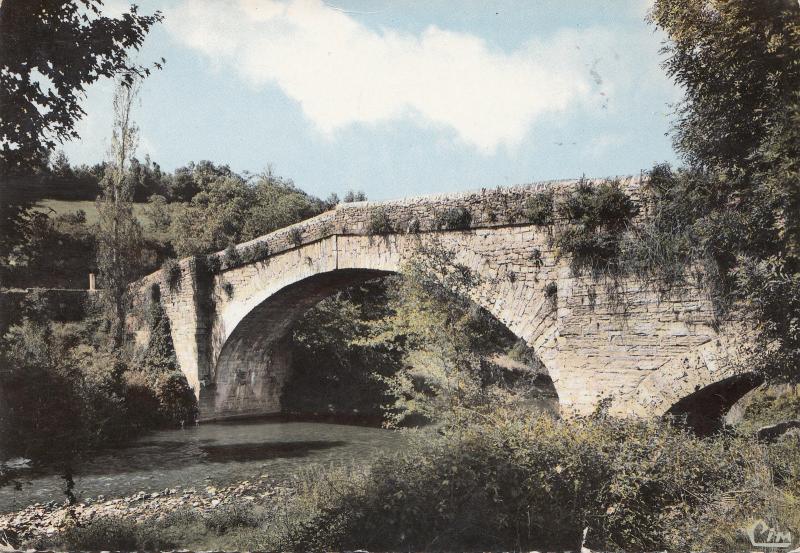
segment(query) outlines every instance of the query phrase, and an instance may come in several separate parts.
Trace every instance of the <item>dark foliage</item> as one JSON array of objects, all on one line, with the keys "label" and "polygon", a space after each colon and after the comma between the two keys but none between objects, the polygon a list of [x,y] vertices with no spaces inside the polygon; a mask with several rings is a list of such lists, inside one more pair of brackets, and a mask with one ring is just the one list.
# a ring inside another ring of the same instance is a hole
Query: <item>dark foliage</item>
[{"label": "dark foliage", "polygon": [[[428,551],[435,550],[483,551],[578,550],[584,545],[600,551],[657,551],[738,550],[736,525],[744,523],[755,509],[780,506],[782,492],[790,499],[793,482],[782,489],[752,494],[725,508],[720,501],[725,495],[753,482],[759,470],[771,470],[762,452],[754,443],[728,436],[703,441],[665,423],[613,419],[603,416],[560,422],[544,416],[499,411],[478,419],[466,415],[463,421],[442,430],[438,439],[422,436],[402,454],[378,459],[367,472],[316,473],[296,502],[290,517],[276,519],[284,538],[270,548],[299,551],[356,549]],[[798,521],[790,500],[780,512],[787,524]]]},{"label": "dark foliage", "polygon": [[[163,18],[159,12],[151,16],[140,15],[134,6],[118,19],[102,16],[100,0],[5,0],[0,7],[0,119],[0,135],[5,137],[2,147],[0,174],[27,173],[38,163],[42,156],[59,142],[78,137],[74,127],[84,114],[79,102],[87,86],[100,78],[122,74],[130,81],[136,75],[147,75],[150,69],[130,63],[128,55],[129,50],[138,50],[151,27]],[[52,89],[47,89],[35,76],[37,71],[52,83]]]},{"label": "dark foliage", "polygon": [[388,234],[394,232],[393,227],[388,215],[384,209],[380,208],[374,208],[370,213],[370,217],[367,226],[367,232],[372,235]]},{"label": "dark foliage", "polygon": [[553,224],[554,208],[554,195],[552,191],[539,192],[527,199],[523,213],[526,220],[532,224],[540,226],[545,226]]},{"label": "dark foliage", "polygon": [[225,250],[224,255],[224,269],[231,269],[237,267],[241,265],[243,260],[238,248],[234,244],[230,244]]},{"label": "dark foliage", "polygon": [[393,374],[401,364],[402,352],[393,343],[374,345],[357,343],[367,333],[371,322],[391,314],[391,307],[388,303],[386,282],[378,280],[344,290],[324,300],[304,314],[294,327],[292,345],[292,371],[284,390],[282,403],[289,412],[330,413],[367,416],[380,420],[383,405],[390,400],[385,385],[375,376],[379,374],[386,376]]},{"label": "dark foliage", "polygon": [[656,213],[663,213],[663,222],[675,221],[675,229],[652,229],[650,243],[669,244],[669,234],[677,234],[676,249],[656,248],[667,252],[666,259],[676,259],[688,249],[693,258],[713,267],[708,272],[722,302],[742,306],[758,317],[758,353],[753,362],[766,377],[780,381],[800,383],[800,307],[795,299],[800,297],[800,97],[800,5],[790,0],[728,0],[710,5],[702,0],[658,0],[651,11],[651,21],[667,33],[664,68],[687,93],[677,112],[674,143],[689,165],[687,170],[672,173],[658,167],[653,173],[660,186],[654,190]]},{"label": "dark foliage", "polygon": [[301,228],[297,227],[292,227],[289,232],[290,239],[293,245],[298,246],[302,245],[303,237],[303,233]]},{"label": "dark foliage", "polygon": [[568,224],[558,230],[555,236],[555,243],[563,254],[568,254],[573,268],[577,273],[587,269],[592,271],[605,270],[615,270],[619,264],[620,242],[625,231],[637,212],[637,207],[616,181],[606,181],[596,184],[592,184],[582,179],[574,190],[570,191],[557,207],[558,216]]},{"label": "dark foliage", "polygon": [[470,228],[472,216],[469,210],[463,207],[456,207],[454,208],[450,208],[439,214],[438,214],[436,223],[437,229],[454,230],[462,230]]},{"label": "dark foliage", "polygon": [[163,263],[161,269],[167,284],[172,291],[177,290],[180,284],[182,273],[181,266],[177,260],[170,258]]},{"label": "dark foliage", "polygon": [[206,256],[199,256],[195,257],[196,265],[199,272],[211,275],[218,274],[222,269],[222,256],[215,254],[210,254]]},{"label": "dark foliage", "polygon": [[242,263],[246,264],[265,260],[270,254],[269,244],[265,241],[260,241],[243,248],[241,256]]}]

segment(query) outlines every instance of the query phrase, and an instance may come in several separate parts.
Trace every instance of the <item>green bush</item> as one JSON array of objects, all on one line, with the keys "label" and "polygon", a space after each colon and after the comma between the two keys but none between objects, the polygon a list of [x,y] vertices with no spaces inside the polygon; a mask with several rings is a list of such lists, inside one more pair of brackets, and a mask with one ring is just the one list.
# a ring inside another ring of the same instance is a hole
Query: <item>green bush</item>
[{"label": "green bush", "polygon": [[149,302],[147,313],[147,321],[150,332],[148,343],[138,357],[135,364],[137,368],[150,375],[156,375],[166,372],[171,372],[177,368],[177,362],[171,332],[171,325],[161,302],[160,293],[155,293],[158,289],[153,289],[154,293]]},{"label": "green bush", "polygon": [[303,242],[303,234],[302,230],[298,227],[292,227],[289,232],[290,239],[293,244],[297,247],[301,246]]},{"label": "green bush", "polygon": [[409,222],[405,231],[409,234],[415,234],[421,232],[421,224],[419,218],[413,217]]},{"label": "green bush", "polygon": [[796,437],[766,447],[730,433],[701,439],[668,421],[617,419],[602,414],[566,421],[506,408],[480,412],[463,411],[437,430],[409,431],[409,445],[401,453],[381,456],[370,467],[309,469],[295,480],[296,493],[284,502],[268,505],[249,501],[220,506],[206,513],[159,513],[160,517],[137,522],[105,517],[34,544],[40,549],[57,547],[75,550],[143,550],[177,548],[293,551],[370,550],[409,551],[578,550],[583,546],[600,551],[739,551],[750,546],[740,530],[757,518],[771,517],[794,535],[800,528],[800,440]]},{"label": "green bush", "polygon": [[216,254],[208,254],[210,255],[196,257],[197,270],[208,275],[214,275],[219,273],[222,268],[222,257]]},{"label": "green bush", "polygon": [[556,237],[556,244],[562,254],[570,255],[570,264],[576,275],[588,271],[594,273],[600,271],[607,271],[616,272],[619,266],[621,233],[616,232],[605,229],[594,229],[589,231],[584,227],[566,227],[559,230]]},{"label": "green bush", "polygon": [[54,463],[59,467],[68,467],[81,452],[102,446],[110,447],[127,442],[142,431],[193,419],[195,404],[194,396],[182,374],[177,371],[168,320],[165,315],[155,293],[148,312],[151,338],[147,346],[132,359],[109,347],[107,335],[97,328],[94,318],[80,323],[58,324],[27,317],[3,337],[0,346],[0,450],[2,456],[25,456],[37,463]]},{"label": "green bush", "polygon": [[388,215],[383,208],[378,207],[373,209],[370,213],[370,217],[367,226],[367,232],[372,235],[389,234],[395,231],[394,230]]},{"label": "green bush", "polygon": [[472,217],[468,209],[461,207],[454,207],[446,210],[438,215],[436,225],[437,229],[454,230],[464,230],[470,228]]},{"label": "green bush", "polygon": [[225,270],[230,269],[240,266],[242,263],[242,256],[235,244],[229,244],[229,246],[225,249],[224,254],[224,266]]},{"label": "green bush", "polygon": [[182,274],[182,271],[179,263],[176,259],[168,258],[162,265],[162,273],[168,286],[171,291],[175,291],[179,287]]},{"label": "green bush", "polygon": [[173,426],[182,425],[193,422],[196,418],[197,414],[196,402],[194,393],[185,376],[179,370],[157,376],[154,385],[155,395],[159,403],[159,411],[163,419]]},{"label": "green bush", "polygon": [[545,226],[553,224],[554,206],[554,195],[552,190],[542,192],[537,192],[526,200],[525,206],[523,213],[526,220],[532,224],[540,226]]},{"label": "green bush", "polygon": [[[586,545],[592,549],[637,551],[680,550],[722,543],[715,529],[719,503],[726,492],[760,484],[758,472],[767,467],[762,448],[733,436],[702,440],[666,423],[600,418],[559,421],[543,416],[498,411],[446,429],[435,441],[421,433],[404,454],[379,458],[368,471],[316,473],[302,489],[279,530],[284,540],[271,546],[303,550],[341,550],[361,548],[372,550],[483,550],[580,549],[583,530],[588,527]],[[758,506],[745,497],[740,501],[739,510]]]},{"label": "green bush", "polygon": [[650,172],[642,190],[643,202],[647,207],[646,215],[640,223],[630,228],[621,241],[621,263],[623,271],[644,278],[655,276],[668,286],[681,282],[684,278],[687,269],[693,261],[703,261],[709,253],[692,224],[700,217],[703,201],[691,188],[688,182],[701,176],[674,173],[668,165],[657,165]]},{"label": "green bush", "polygon": [[261,261],[267,258],[270,254],[269,245],[264,241],[259,241],[244,248],[241,255],[242,263],[249,263]]},{"label": "green bush", "polygon": [[569,192],[559,205],[557,209],[559,216],[573,224],[580,225],[589,230],[600,228],[606,228],[612,230],[623,230],[635,215],[637,210],[632,200],[621,188],[618,181],[606,181],[593,185],[587,181],[582,179],[573,190]]},{"label": "green bush", "polygon": [[558,205],[557,214],[569,224],[560,229],[555,236],[555,243],[562,253],[569,255],[573,270],[578,273],[588,269],[592,271],[605,270],[617,270],[620,265],[620,242],[625,231],[632,221],[638,210],[632,200],[620,187],[618,181],[605,181],[594,186],[583,180]]}]

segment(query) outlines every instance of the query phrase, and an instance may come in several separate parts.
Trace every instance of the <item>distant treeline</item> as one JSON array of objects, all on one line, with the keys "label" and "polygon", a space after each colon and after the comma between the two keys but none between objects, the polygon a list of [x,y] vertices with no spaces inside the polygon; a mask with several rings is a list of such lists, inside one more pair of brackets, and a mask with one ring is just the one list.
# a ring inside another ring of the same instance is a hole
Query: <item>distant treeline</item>
[{"label": "distant treeline", "polygon": [[[44,199],[52,199],[70,201],[94,201],[102,191],[102,182],[107,165],[105,161],[89,165],[85,164],[73,165],[64,153],[59,151],[49,159],[42,160],[30,175],[16,177],[8,180],[6,201],[36,201]],[[163,196],[168,202],[188,202],[212,180],[219,177],[231,177],[248,178],[237,174],[227,165],[218,165],[210,161],[190,162],[171,173],[162,169],[158,163],[145,156],[143,161],[135,158],[131,162],[127,178],[132,181],[133,201],[137,203],[145,202],[153,195]]]},{"label": "distant treeline", "polygon": [[[258,174],[236,173],[229,166],[208,161],[191,162],[171,172],[164,171],[147,156],[143,161],[133,159],[127,172],[136,205],[134,210],[146,241],[139,269],[140,276],[154,271],[168,258],[198,255],[220,250],[316,215],[343,201],[366,200],[364,193],[349,191],[342,200],[334,193],[324,200],[297,189],[292,180],[278,176],[270,169]],[[106,163],[72,165],[62,151],[38,164],[29,175],[5,180],[0,191],[1,229],[5,237],[0,257],[0,287],[82,288],[86,286],[88,272],[95,271],[97,213],[94,206],[76,203],[75,208],[62,204],[54,211],[45,200],[60,200],[64,202],[92,202],[102,195]]]}]

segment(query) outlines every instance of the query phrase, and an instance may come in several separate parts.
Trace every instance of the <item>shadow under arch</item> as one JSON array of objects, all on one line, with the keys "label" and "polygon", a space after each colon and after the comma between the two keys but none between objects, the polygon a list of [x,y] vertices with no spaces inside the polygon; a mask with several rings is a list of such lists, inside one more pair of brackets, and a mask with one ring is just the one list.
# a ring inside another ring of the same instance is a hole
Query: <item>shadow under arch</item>
[{"label": "shadow under arch", "polygon": [[339,290],[394,273],[387,271],[368,269],[339,269],[313,275],[286,286],[267,298],[243,317],[222,346],[212,373],[212,385],[201,398],[200,405],[203,420],[260,415],[280,412],[280,401],[282,385],[291,364],[290,348],[288,342],[291,338],[290,331],[297,320],[310,308],[321,300]]},{"label": "shadow under arch", "polygon": [[722,429],[724,425],[724,417],[734,404],[746,394],[763,383],[763,377],[753,373],[744,373],[729,377],[706,386],[683,398],[672,405],[665,415],[684,420],[687,427],[700,436],[708,436]]},{"label": "shadow under arch", "polygon": [[[283,389],[292,368],[292,331],[295,325],[307,311],[322,300],[339,291],[377,279],[398,274],[394,270],[360,269],[340,269],[314,274],[281,288],[253,308],[242,318],[222,345],[211,375],[212,385],[203,390],[200,400],[201,419],[208,420],[258,416],[282,412]],[[555,388],[546,369],[537,358],[543,373],[537,377],[537,385],[551,393],[548,400],[558,402]],[[485,309],[481,308],[511,335],[518,339],[510,329]],[[522,363],[516,365],[503,368],[519,370]],[[514,364],[509,359],[505,364]]]}]

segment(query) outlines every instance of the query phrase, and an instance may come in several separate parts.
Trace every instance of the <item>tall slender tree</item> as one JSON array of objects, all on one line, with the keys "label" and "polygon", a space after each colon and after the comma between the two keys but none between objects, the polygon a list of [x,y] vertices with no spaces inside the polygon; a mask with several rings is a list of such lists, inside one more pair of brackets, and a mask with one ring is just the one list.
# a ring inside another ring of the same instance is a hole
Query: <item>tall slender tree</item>
[{"label": "tall slender tree", "polygon": [[137,78],[130,83],[118,78],[113,101],[113,126],[107,166],[102,183],[103,191],[98,201],[99,222],[98,227],[98,255],[97,262],[105,310],[113,346],[117,349],[125,344],[125,320],[129,304],[129,285],[135,276],[135,270],[141,259],[143,242],[141,225],[134,216],[132,203],[134,180],[129,177],[129,168],[138,144],[138,128],[133,119],[133,110],[141,85]]}]

